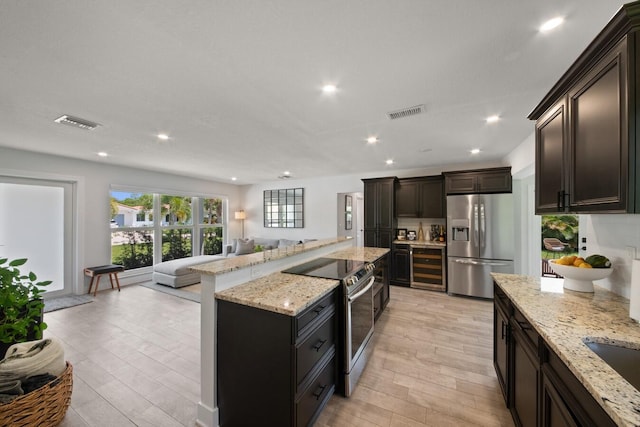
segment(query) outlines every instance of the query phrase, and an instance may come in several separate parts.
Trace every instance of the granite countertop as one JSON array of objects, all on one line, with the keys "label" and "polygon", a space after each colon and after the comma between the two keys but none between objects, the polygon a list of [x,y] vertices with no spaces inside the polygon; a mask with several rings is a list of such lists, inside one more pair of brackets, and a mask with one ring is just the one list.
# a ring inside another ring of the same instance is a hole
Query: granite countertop
[{"label": "granite countertop", "polygon": [[373,247],[354,247],[334,252],[324,256],[325,258],[342,259],[357,261],[373,262],[390,252],[389,249]]},{"label": "granite countertop", "polygon": [[413,246],[423,246],[436,247],[443,248],[447,246],[445,242],[434,241],[426,240],[395,240],[394,239],[393,244],[407,244]]},{"label": "granite countertop", "polygon": [[295,316],[307,307],[319,300],[329,292],[337,287],[340,282],[335,280],[283,273],[274,273],[269,275],[220,292],[215,293],[216,299],[228,301],[291,316]]},{"label": "granite countertop", "polygon": [[207,274],[214,275],[222,274],[248,267],[291,256],[337,243],[346,241],[350,239],[339,237],[306,242],[302,244],[298,244],[282,248],[273,249],[246,255],[236,256],[190,267],[191,271]]},{"label": "granite countertop", "polygon": [[628,347],[640,349],[640,326],[629,317],[629,300],[595,285],[595,293],[582,293],[563,289],[561,279],[537,278],[510,274],[491,273],[498,285],[509,297],[513,303],[532,324],[538,332],[569,368],[578,379],[618,425],[640,426],[640,393],[597,355],[584,344],[584,339],[602,343],[614,343],[623,344]]},{"label": "granite countertop", "polygon": [[[219,299],[250,306],[287,315],[294,316],[320,299],[340,284],[338,280],[320,278],[277,272],[222,291],[216,292],[215,297]],[[337,251],[324,256],[325,258],[344,259],[358,261],[372,262],[388,253],[390,249],[365,247],[354,247]]]}]

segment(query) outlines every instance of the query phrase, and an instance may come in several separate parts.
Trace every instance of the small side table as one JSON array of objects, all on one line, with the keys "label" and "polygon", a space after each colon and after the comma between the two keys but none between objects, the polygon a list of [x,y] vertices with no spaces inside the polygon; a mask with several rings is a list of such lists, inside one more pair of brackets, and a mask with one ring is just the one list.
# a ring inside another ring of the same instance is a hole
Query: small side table
[{"label": "small side table", "polygon": [[112,289],[114,289],[114,277],[117,287],[118,291],[120,291],[120,286],[118,277],[117,273],[124,271],[124,267],[121,265],[104,265],[102,266],[88,267],[84,269],[85,276],[91,277],[90,285],[88,293],[90,294],[93,287],[94,281],[96,277],[94,295],[95,296],[98,289],[100,279],[102,275],[107,274],[109,275],[109,277]]}]

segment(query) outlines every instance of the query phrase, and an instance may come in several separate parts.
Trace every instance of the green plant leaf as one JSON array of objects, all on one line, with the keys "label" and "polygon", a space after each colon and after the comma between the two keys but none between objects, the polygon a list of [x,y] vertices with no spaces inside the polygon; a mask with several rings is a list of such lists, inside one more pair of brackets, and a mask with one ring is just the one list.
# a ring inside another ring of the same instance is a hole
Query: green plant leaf
[{"label": "green plant leaf", "polygon": [[25,258],[21,259],[17,259],[10,262],[9,265],[13,267],[21,266],[27,262],[27,259]]}]

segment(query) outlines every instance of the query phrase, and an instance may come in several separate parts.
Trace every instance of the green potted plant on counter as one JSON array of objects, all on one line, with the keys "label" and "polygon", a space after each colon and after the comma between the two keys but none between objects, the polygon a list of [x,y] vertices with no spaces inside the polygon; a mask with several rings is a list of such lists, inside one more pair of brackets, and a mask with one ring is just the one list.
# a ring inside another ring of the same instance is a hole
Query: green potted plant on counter
[{"label": "green potted plant on counter", "polygon": [[10,261],[6,258],[0,258],[0,359],[4,358],[7,349],[13,344],[42,338],[42,331],[48,326],[43,321],[44,300],[41,295],[44,291],[43,287],[53,283],[50,281],[36,282],[37,278],[33,271],[26,274],[21,273],[19,267],[26,263],[27,259],[17,259]]}]

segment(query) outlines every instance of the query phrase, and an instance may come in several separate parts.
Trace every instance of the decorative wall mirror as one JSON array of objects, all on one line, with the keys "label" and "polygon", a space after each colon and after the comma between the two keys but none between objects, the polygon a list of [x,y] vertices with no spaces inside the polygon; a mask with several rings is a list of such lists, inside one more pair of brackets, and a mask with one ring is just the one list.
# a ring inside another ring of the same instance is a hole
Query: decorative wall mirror
[{"label": "decorative wall mirror", "polygon": [[294,188],[292,189],[264,190],[264,227],[275,228],[304,228],[304,212],[303,208],[304,202],[304,188]]}]

